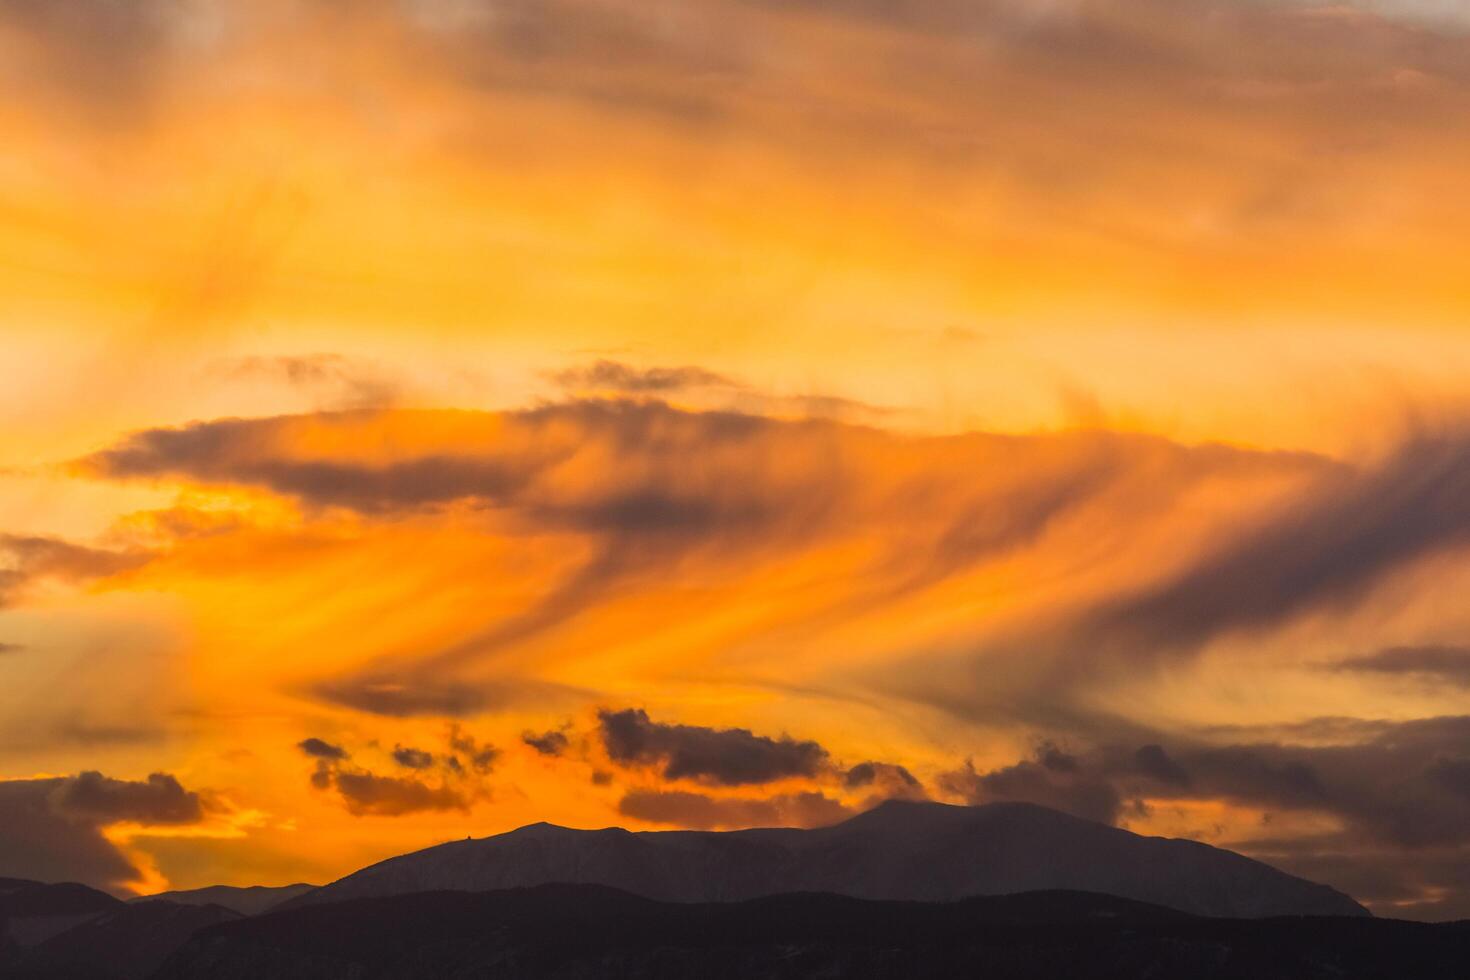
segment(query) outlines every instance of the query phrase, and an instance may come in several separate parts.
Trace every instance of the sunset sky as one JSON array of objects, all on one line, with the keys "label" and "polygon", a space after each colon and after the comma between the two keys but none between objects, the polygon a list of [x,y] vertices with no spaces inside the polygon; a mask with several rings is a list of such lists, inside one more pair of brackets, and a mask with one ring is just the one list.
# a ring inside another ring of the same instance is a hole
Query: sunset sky
[{"label": "sunset sky", "polygon": [[390,854],[537,822],[644,829],[828,824],[895,795],[960,803],[1026,799],[1132,829],[1223,845],[1346,891],[1382,915],[1470,918],[1470,43],[1470,13],[1450,0],[0,0],[0,875],[83,881],[124,894],[217,884],[325,882]]}]

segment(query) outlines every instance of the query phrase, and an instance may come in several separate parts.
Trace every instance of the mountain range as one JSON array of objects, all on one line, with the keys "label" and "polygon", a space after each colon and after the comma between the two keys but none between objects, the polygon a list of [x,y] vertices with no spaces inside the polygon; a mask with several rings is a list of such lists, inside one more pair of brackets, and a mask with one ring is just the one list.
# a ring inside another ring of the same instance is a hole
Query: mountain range
[{"label": "mountain range", "polygon": [[1121,977],[1458,977],[1470,956],[1470,923],[1435,926],[1379,920],[1342,893],[1221,849],[1189,841],[1146,837],[1030,804],[999,803],[976,807],[893,801],[839,824],[819,829],[766,829],[728,832],[581,830],[538,824],[488,838],[454,841],[380,862],[324,886],[211,887],[126,902],[81,884],[0,879],[0,976],[87,980],[230,977],[368,978],[486,976],[589,978],[854,976]]},{"label": "mountain range", "polygon": [[1139,980],[1461,980],[1470,961],[1470,923],[1436,925],[1359,917],[1203,918],[1111,896],[1071,892],[1037,892],[936,903],[876,901],[809,892],[722,903],[664,903],[595,885],[544,885],[491,892],[427,892],[313,905],[230,922],[201,931],[158,968],[156,980],[446,980],[501,977],[529,980],[806,980],[835,977],[847,980]]},{"label": "mountain range", "polygon": [[282,903],[281,908],[436,890],[486,891],[556,883],[600,884],[649,898],[674,902],[735,901],[782,893],[819,892],[878,900],[950,901],[973,896],[1062,889],[1109,894],[1205,916],[1366,915],[1366,909],[1341,892],[1290,875],[1237,854],[1191,841],[1147,837],[1031,804],[1003,802],[968,808],[927,802],[890,801],[842,823],[820,829],[763,829],[728,832],[575,830],[542,823],[493,837],[455,841],[389,859]]}]

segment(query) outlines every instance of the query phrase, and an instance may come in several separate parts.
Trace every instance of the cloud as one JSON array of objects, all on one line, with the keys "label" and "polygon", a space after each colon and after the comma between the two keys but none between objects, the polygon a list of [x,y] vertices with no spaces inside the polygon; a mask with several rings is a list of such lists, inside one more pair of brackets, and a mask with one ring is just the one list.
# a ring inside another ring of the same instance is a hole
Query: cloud
[{"label": "cloud", "polygon": [[469,812],[473,799],[460,789],[444,784],[435,786],[410,778],[377,775],[371,772],[338,770],[331,773],[329,783],[340,795],[348,811],[356,816],[401,816],[422,812],[455,810]]},{"label": "cloud", "polygon": [[868,790],[874,799],[927,799],[928,794],[918,779],[905,766],[889,763],[869,761],[852,766],[842,776],[842,786],[848,790]]},{"label": "cloud", "polygon": [[640,368],[610,360],[599,360],[591,365],[566,369],[553,374],[552,379],[558,386],[579,393],[604,394],[669,394],[692,388],[721,387],[742,387],[727,377],[697,366]]},{"label": "cloud", "polygon": [[509,689],[501,685],[448,680],[434,676],[430,671],[401,671],[391,675],[370,667],[359,674],[321,681],[311,686],[310,693],[325,700],[368,713],[396,717],[426,715],[455,717],[476,714],[496,704]]},{"label": "cloud", "polygon": [[345,760],[349,756],[344,748],[315,737],[310,737],[298,743],[298,748],[306,754],[315,758],[326,760]]},{"label": "cloud", "polygon": [[972,805],[1003,801],[1031,802],[1102,823],[1115,823],[1123,809],[1124,799],[1110,780],[1082,770],[1078,760],[1048,742],[1038,748],[1034,758],[982,773],[968,759],[961,768],[939,775],[937,782],[942,791],[957,796]]},{"label": "cloud", "polygon": [[117,888],[138,877],[138,870],[102,833],[98,823],[84,820],[71,820],[56,812],[51,796],[63,780],[0,780],[0,876],[48,881],[75,881],[101,888]]},{"label": "cloud", "polygon": [[1340,670],[1395,675],[1415,675],[1460,686],[1470,686],[1470,647],[1436,646],[1404,646],[1388,648],[1375,653],[1338,662],[1334,667]]},{"label": "cloud", "polygon": [[1387,575],[1418,560],[1470,544],[1470,437],[1452,434],[1416,437],[1378,465],[1354,473],[1330,475],[1275,518],[1225,548],[1205,555],[1181,574],[1139,594],[1109,602],[1082,619],[1071,632],[1092,651],[1114,651],[1149,656],[1192,650],[1221,635],[1276,626],[1303,612],[1358,602]]},{"label": "cloud", "polygon": [[867,568],[853,569],[822,615],[836,621],[876,610],[998,561],[1036,549],[1050,535],[1077,531],[1079,545],[1096,537],[1080,533],[1081,525],[1129,527],[1194,490],[1219,485],[1242,491],[1222,499],[1251,501],[1249,489],[1306,483],[1338,467],[1314,455],[1181,446],[1162,439],[1097,432],[1026,436],[907,436],[825,420],[780,420],[728,412],[685,412],[657,402],[570,402],[504,413],[433,411],[340,412],[220,421],[139,432],[77,464],[98,477],[255,487],[298,502],[309,519],[345,510],[371,522],[439,516],[491,537],[568,536],[584,557],[531,602],[434,650],[406,651],[308,686],[314,696],[376,714],[466,716],[519,700],[556,697],[550,685],[485,678],[497,655],[563,627],[641,583],[659,583],[683,563],[738,576],[842,542],[875,542]]},{"label": "cloud", "polygon": [[1164,784],[1185,787],[1189,786],[1191,781],[1187,771],[1168,755],[1167,751],[1159,744],[1147,744],[1139,747],[1134,754],[1134,760],[1137,770],[1142,774]]},{"label": "cloud", "polygon": [[693,792],[634,790],[626,794],[619,803],[619,812],[628,817],[650,823],[672,825],[694,829],[724,829],[791,826],[808,827],[831,825],[852,816],[852,812],[839,801],[818,792],[783,794],[762,798],[713,797]]},{"label": "cloud", "polygon": [[76,881],[104,889],[119,890],[140,878],[139,869],[102,831],[111,824],[136,823],[152,826],[175,826],[199,823],[205,812],[200,795],[183,788],[174,776],[157,772],[143,781],[119,780],[89,770],[69,778],[0,780],[0,875],[46,881]]},{"label": "cloud", "polygon": [[550,730],[540,733],[529,731],[522,732],[521,741],[543,756],[560,756],[569,748],[569,736],[562,730]]},{"label": "cloud", "polygon": [[626,709],[621,711],[599,710],[599,733],[610,760],[625,766],[657,766],[666,780],[689,779],[714,785],[733,786],[766,783],[789,778],[815,778],[828,764],[827,751],[814,741],[798,741],[785,736],[778,739],[755,735],[745,728],[716,729],[698,726],[655,723],[642,709]]},{"label": "cloud", "polygon": [[142,566],[152,557],[142,551],[115,551],[84,546],[52,537],[8,534],[0,534],[0,586],[0,608],[22,599],[26,591],[36,583],[50,581],[68,584],[82,584],[120,574]]},{"label": "cloud", "polygon": [[[937,777],[938,792],[971,803],[1017,800],[1055,807],[1093,820],[1147,824],[1151,809],[1167,810],[1172,802],[1206,805],[1207,814],[1223,803],[1258,813],[1261,824],[1236,840],[1240,827],[1200,825],[1188,832],[1349,892],[1384,913],[1451,919],[1465,907],[1463,888],[1470,874],[1470,716],[1448,716],[1407,721],[1323,718],[1289,729],[1305,742],[1262,739],[1215,743],[1178,735],[1132,745],[1114,741],[1066,751],[1044,741],[1029,759],[983,772],[970,763]],[[1273,838],[1260,835],[1278,817],[1293,814],[1327,819],[1305,824],[1319,829]]]},{"label": "cloud", "polygon": [[309,783],[317,790],[334,792],[353,816],[404,816],[423,812],[460,811],[468,813],[477,802],[489,797],[489,788],[482,778],[491,772],[500,752],[492,746],[480,742],[454,724],[446,730],[444,753],[398,744],[386,756],[394,764],[413,771],[413,776],[383,775],[351,762],[352,754],[343,747],[312,737],[297,744],[300,751],[316,761]]},{"label": "cloud", "polygon": [[108,121],[128,114],[150,102],[167,62],[201,4],[175,0],[0,0],[0,39],[8,40],[29,72],[22,76],[31,86],[39,77],[93,121]]},{"label": "cloud", "polygon": [[432,753],[415,748],[395,745],[392,755],[395,762],[404,767],[417,770],[427,769],[433,766],[435,759]]},{"label": "cloud", "polygon": [[449,729],[448,744],[456,752],[463,754],[470,767],[479,774],[491,772],[501,752],[492,745],[480,743],[457,724],[452,724]]},{"label": "cloud", "polygon": [[54,796],[54,803],[61,812],[103,824],[127,821],[156,825],[196,823],[203,818],[203,810],[199,795],[184,789],[174,776],[155,772],[142,782],[113,779],[94,771],[86,771],[61,783]]}]

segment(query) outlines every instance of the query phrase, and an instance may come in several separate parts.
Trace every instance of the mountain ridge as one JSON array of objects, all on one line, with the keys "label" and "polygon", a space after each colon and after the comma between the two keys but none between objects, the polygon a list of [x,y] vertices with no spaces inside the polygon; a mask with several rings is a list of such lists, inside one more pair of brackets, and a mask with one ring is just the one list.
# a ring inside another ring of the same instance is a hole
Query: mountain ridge
[{"label": "mountain ridge", "polygon": [[629,831],[620,827],[580,830],[541,822],[489,837],[452,841],[378,862],[276,907],[283,910],[343,900],[442,890],[484,891],[557,883],[604,885],[656,900],[679,902],[737,901],[782,893],[819,892],[878,900],[951,901],[976,896],[1060,889],[1108,894],[1207,916],[1252,918],[1280,915],[1369,915],[1366,909],[1336,889],[1296,877],[1233,852],[1188,840],[1147,837],[1028,803],[996,803],[973,807],[909,801],[891,801],[841,823],[814,829],[766,828],[732,831]]},{"label": "mountain ridge", "polygon": [[591,980],[613,976],[641,980],[799,980],[836,976],[894,980],[986,977],[990,980],[1111,980],[1144,976],[1217,980],[1379,980],[1392,977],[1458,980],[1470,955],[1470,923],[1438,924],[1337,917],[1210,919],[1108,895],[1061,891],[975,897],[952,902],[879,901],[817,893],[783,894],[737,902],[668,903],[603,886],[562,884],[480,892],[441,891],[348,900],[276,911],[201,930],[162,965],[154,980],[245,980],[265,976],[290,980],[436,980],[452,977],[514,976],[534,980]]},{"label": "mountain ridge", "polygon": [[199,906],[216,905],[244,915],[254,915],[263,913],[285,901],[310,892],[319,886],[306,883],[295,883],[282,886],[237,886],[217,885],[191,889],[166,891],[129,900],[133,904],[151,901],[164,901],[178,904]]}]

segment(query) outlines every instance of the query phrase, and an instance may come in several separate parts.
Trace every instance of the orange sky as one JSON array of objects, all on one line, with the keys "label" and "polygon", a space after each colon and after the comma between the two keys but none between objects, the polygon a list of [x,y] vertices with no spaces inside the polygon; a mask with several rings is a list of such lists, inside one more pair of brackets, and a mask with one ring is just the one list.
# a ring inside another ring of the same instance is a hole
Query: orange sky
[{"label": "orange sky", "polygon": [[[543,819],[582,827],[824,822],[896,793],[947,800],[1032,799],[1134,828],[1232,845],[1403,915],[1470,915],[1470,645],[1463,603],[1470,541],[1469,332],[1469,24],[1451,3],[1407,0],[851,0],[363,0],[0,0],[0,365],[0,830],[84,856],[31,870],[127,890],[330,879],[390,853]],[[641,751],[617,742],[618,720],[639,726]]]}]

